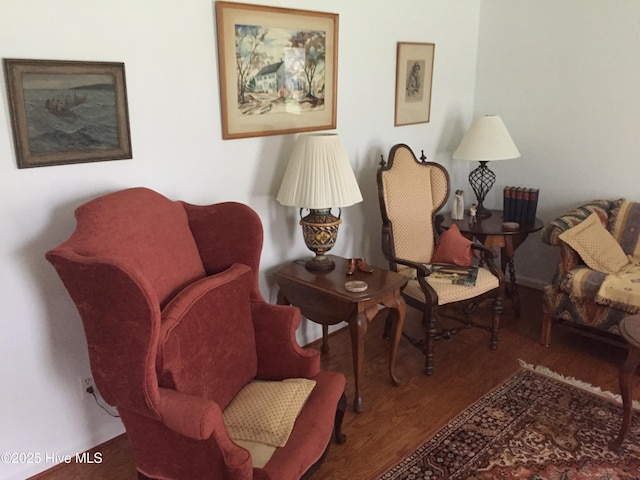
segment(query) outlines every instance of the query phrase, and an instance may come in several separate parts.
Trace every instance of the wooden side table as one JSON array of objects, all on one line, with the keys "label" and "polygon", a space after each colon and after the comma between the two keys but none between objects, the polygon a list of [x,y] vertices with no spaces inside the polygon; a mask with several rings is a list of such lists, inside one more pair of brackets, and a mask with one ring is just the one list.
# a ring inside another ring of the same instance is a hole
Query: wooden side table
[{"label": "wooden side table", "polygon": [[[310,271],[305,269],[304,261],[287,264],[278,270],[275,275],[279,286],[277,303],[294,305],[299,308],[305,317],[322,325],[323,341],[321,352],[325,353],[329,352],[328,337],[328,326],[337,324],[344,321],[348,322],[351,337],[355,384],[354,410],[359,413],[363,411],[363,402],[360,390],[360,380],[364,357],[364,342],[369,322],[379,313],[378,305],[383,305],[389,309],[394,326],[389,363],[389,374],[394,385],[401,383],[395,372],[395,361],[405,319],[406,305],[400,293],[408,281],[405,276],[375,266],[372,273],[357,272],[352,275],[346,275],[348,260],[344,258],[330,255],[337,267],[331,271]],[[350,292],[345,289],[345,281],[360,280],[368,284],[367,290],[362,292]]]},{"label": "wooden side table", "polygon": [[485,246],[489,248],[495,247],[500,248],[500,259],[503,272],[509,272],[510,286],[509,292],[512,298],[516,317],[520,316],[520,304],[517,289],[514,261],[515,250],[525,241],[529,234],[539,231],[543,226],[542,221],[536,218],[534,223],[530,224],[520,223],[517,230],[504,230],[503,225],[503,210],[491,210],[492,216],[482,219],[478,218],[475,223],[470,224],[470,216],[466,213],[463,220],[452,220],[450,212],[441,216],[445,219],[439,224],[446,229],[455,223],[463,235],[476,238]]},{"label": "wooden side table", "polygon": [[620,323],[619,327],[621,335],[628,342],[628,352],[627,357],[620,370],[619,375],[619,382],[621,394],[623,402],[623,417],[621,426],[617,438],[611,443],[610,448],[615,451],[620,448],[627,434],[631,424],[632,410],[632,379],[640,363],[640,315],[631,315],[623,319]]}]

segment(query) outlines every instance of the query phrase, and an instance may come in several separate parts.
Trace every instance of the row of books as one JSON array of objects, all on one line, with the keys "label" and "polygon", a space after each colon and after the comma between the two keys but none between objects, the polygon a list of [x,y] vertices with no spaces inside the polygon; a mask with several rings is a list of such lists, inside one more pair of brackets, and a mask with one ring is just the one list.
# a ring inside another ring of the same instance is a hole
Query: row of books
[{"label": "row of books", "polygon": [[513,186],[507,186],[504,188],[503,207],[503,217],[504,221],[508,221],[522,223],[531,224],[535,223],[539,192],[538,188],[517,187]]}]

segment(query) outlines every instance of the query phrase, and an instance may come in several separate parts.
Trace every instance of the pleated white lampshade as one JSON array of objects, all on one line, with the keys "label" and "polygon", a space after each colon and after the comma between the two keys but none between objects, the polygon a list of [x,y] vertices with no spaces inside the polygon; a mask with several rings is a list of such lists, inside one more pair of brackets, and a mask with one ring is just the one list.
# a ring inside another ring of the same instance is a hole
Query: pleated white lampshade
[{"label": "pleated white lampshade", "polygon": [[283,205],[311,209],[320,209],[346,207],[362,201],[363,199],[352,169],[345,148],[337,134],[312,134],[300,136],[296,141],[277,196],[277,201]]}]

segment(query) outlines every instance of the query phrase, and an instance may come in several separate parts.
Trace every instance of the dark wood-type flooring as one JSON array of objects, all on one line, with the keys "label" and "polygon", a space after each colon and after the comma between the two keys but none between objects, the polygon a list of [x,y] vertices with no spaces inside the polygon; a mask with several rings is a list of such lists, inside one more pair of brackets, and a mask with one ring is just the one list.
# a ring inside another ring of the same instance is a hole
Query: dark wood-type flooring
[{"label": "dark wood-type flooring", "polygon": [[[618,369],[626,354],[623,348],[577,334],[563,326],[554,328],[551,348],[545,348],[539,344],[542,305],[540,291],[520,287],[522,311],[520,319],[513,318],[510,301],[506,300],[498,350],[488,350],[488,333],[478,329],[464,330],[452,339],[437,342],[434,375],[423,375],[424,356],[403,338],[400,345],[397,361],[397,372],[404,382],[398,387],[392,386],[388,373],[389,342],[382,339],[383,312],[371,322],[366,343],[364,372],[361,380],[365,411],[360,414],[353,413],[353,379],[350,341],[348,331],[344,329],[330,336],[331,351],[323,357],[323,368],[341,371],[346,374],[349,405],[343,429],[348,441],[343,445],[332,444],[328,457],[313,478],[320,480],[370,480],[414,449],[469,405],[501,383],[519,369],[518,358],[532,364],[546,366],[561,374],[574,377],[618,394]],[[37,480],[134,480],[136,476],[132,451],[128,439],[124,435],[96,448],[102,452],[103,463],[96,465],[65,465],[36,476]],[[405,331],[421,334],[420,318],[416,310],[408,307]],[[640,398],[640,386],[635,386],[634,398]],[[320,348],[319,342],[308,348]],[[483,305],[480,309],[488,311],[488,306]]]}]

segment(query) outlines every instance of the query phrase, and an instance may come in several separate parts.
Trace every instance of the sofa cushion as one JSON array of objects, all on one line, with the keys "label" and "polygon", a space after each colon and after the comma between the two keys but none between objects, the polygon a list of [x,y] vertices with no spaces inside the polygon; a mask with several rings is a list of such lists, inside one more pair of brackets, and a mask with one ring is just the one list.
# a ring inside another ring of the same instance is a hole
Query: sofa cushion
[{"label": "sofa cushion", "polygon": [[549,245],[560,245],[559,235],[568,229],[580,223],[590,215],[595,212],[600,218],[603,223],[607,223],[614,205],[616,201],[608,200],[594,200],[588,203],[569,211],[546,224],[541,231],[541,238],[543,242]]},{"label": "sofa cushion", "polygon": [[253,283],[253,273],[247,265],[235,264],[222,273],[205,278],[191,285],[175,296],[162,312],[162,322],[156,364],[160,386],[216,401],[223,410],[245,384],[255,378],[257,371],[257,358],[254,329],[250,304],[250,294]]},{"label": "sofa cushion", "polygon": [[598,215],[593,212],[590,216],[578,224],[562,233],[559,238],[573,248],[580,256],[587,266],[594,270],[604,273],[611,274],[619,271],[630,262],[625,253],[611,234],[603,225]]},{"label": "sofa cushion", "polygon": [[615,275],[607,275],[597,295],[596,300],[599,303],[612,306],[634,314],[640,311],[640,264],[630,264]]},{"label": "sofa cushion", "polygon": [[585,266],[580,266],[567,273],[564,277],[560,279],[559,285],[559,289],[570,296],[573,301],[579,301],[588,298],[595,299],[605,279],[608,275],[604,273],[593,270]]},{"label": "sofa cushion", "polygon": [[626,254],[631,256],[636,259],[640,260],[640,203],[622,199],[615,201],[609,218],[608,229]]},{"label": "sofa cushion", "polygon": [[464,266],[472,266],[472,253],[471,249],[472,241],[463,236],[456,224],[452,224],[450,228],[441,235],[437,245],[432,259],[432,263],[443,263],[454,264]]},{"label": "sofa cushion", "polygon": [[97,198],[78,207],[75,212],[78,221],[76,230],[65,246],[69,246],[81,255],[117,258],[119,262],[125,263],[128,270],[136,273],[151,285],[162,308],[179,291],[187,285],[205,276],[205,270],[183,206],[178,202],[173,201],[154,191],[144,188],[130,188]]},{"label": "sofa cushion", "polygon": [[281,381],[263,381],[255,380],[246,385],[236,396],[223,412],[224,419],[229,435],[233,439],[259,442],[276,447],[284,447],[293,429],[294,424],[298,415],[316,384],[314,380],[299,378],[294,378]]}]

